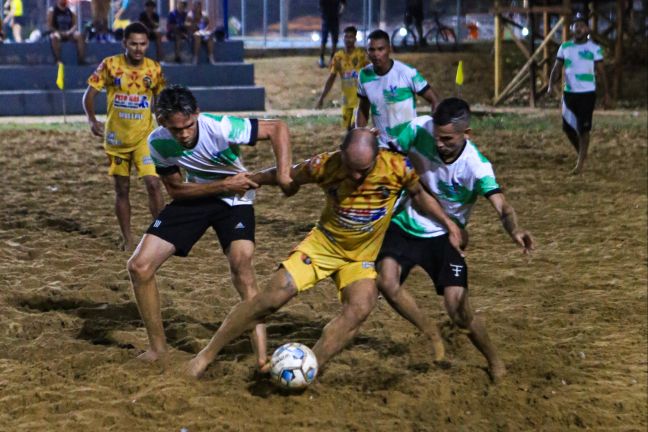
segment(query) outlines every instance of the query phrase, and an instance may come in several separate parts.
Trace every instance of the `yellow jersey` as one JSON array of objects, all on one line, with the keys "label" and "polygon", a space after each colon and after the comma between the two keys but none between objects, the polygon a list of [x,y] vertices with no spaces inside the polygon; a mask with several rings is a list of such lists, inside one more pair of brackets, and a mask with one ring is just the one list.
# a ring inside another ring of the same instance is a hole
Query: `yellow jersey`
[{"label": "yellow jersey", "polygon": [[347,176],[346,170],[342,162],[340,151],[320,154],[306,162],[300,169],[306,170],[326,194],[326,204],[315,230],[321,231],[328,239],[340,255],[354,261],[374,261],[379,251],[396,203],[402,189],[413,186],[419,179],[408,159],[404,155],[386,150],[379,150],[374,167],[361,184],[354,184]]},{"label": "yellow jersey", "polygon": [[128,65],[125,54],[119,54],[104,59],[87,81],[89,85],[99,91],[106,87],[107,95],[107,119],[105,127],[105,147],[107,151],[113,150],[123,152],[132,151],[143,142],[145,146],[147,138],[156,125],[151,111],[153,99],[165,86],[165,81],[160,64],[152,59],[145,58],[142,64],[138,66]]},{"label": "yellow jersey", "polygon": [[354,108],[358,106],[357,87],[358,83],[359,71],[369,63],[364,50],[360,48],[356,48],[349,54],[343,49],[336,52],[331,61],[330,72],[339,74],[341,79],[342,99],[342,105],[346,107]]}]

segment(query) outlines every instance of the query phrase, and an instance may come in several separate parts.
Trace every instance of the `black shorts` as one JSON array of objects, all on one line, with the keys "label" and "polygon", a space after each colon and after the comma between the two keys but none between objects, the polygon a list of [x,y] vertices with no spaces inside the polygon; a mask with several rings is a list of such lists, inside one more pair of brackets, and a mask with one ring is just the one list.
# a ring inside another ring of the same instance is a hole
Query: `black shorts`
[{"label": "black shorts", "polygon": [[328,34],[330,33],[332,42],[337,43],[339,36],[339,19],[337,15],[332,16],[328,17],[322,14],[321,39],[322,43],[326,44],[328,38]]},{"label": "black shorts", "polygon": [[433,281],[438,295],[443,295],[445,286],[460,286],[468,289],[468,270],[465,260],[450,243],[447,234],[430,238],[421,238],[410,235],[401,229],[398,225],[391,223],[388,229],[376,262],[380,262],[384,258],[390,257],[397,261],[401,267],[400,284],[404,283],[412,268],[418,265],[426,271]]},{"label": "black shorts", "polygon": [[596,99],[596,92],[588,92],[580,93],[564,92],[563,97],[562,115],[563,121],[563,130],[567,131],[572,130],[579,134],[590,131],[592,126],[592,115],[594,110]]},{"label": "black shorts", "polygon": [[424,17],[423,8],[422,4],[417,6],[407,6],[404,19],[406,25],[408,26],[414,23],[417,25],[421,25]]},{"label": "black shorts", "polygon": [[156,236],[173,244],[176,248],[175,255],[180,256],[187,256],[193,246],[211,225],[214,230],[225,253],[233,240],[246,240],[255,241],[255,222],[254,209],[252,205],[243,205],[231,206],[215,197],[188,200],[175,200],[165,207],[155,221],[151,224],[146,233]]}]

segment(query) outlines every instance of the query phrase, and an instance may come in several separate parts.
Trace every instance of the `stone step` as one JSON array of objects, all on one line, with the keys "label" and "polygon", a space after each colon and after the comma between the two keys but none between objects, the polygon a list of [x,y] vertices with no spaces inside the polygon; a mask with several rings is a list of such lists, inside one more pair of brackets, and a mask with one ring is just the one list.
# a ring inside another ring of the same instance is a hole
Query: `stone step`
[{"label": "stone step", "polygon": [[[54,58],[49,41],[45,40],[33,43],[8,43],[0,44],[0,65],[40,65],[54,64]],[[104,43],[90,42],[86,44],[86,63],[96,65],[104,58],[124,51],[123,45],[119,42]],[[214,57],[219,62],[242,62],[244,55],[243,41],[215,42]],[[69,42],[62,45],[62,59],[65,64],[77,65],[76,48],[75,43]],[[172,42],[163,42],[164,61],[170,62],[174,61],[174,47]],[[191,59],[191,46],[187,43],[183,43],[181,56],[184,63],[189,63]],[[154,44],[150,44],[147,53],[148,57],[155,58],[156,53]],[[206,49],[201,47],[200,63],[207,63]]]},{"label": "stone step", "polygon": [[[0,91],[0,116],[28,116],[63,115],[63,96],[65,100],[66,114],[83,114],[82,97],[84,90],[80,89],[62,91],[56,90],[8,90]],[[264,111],[265,92],[264,87],[251,86],[190,87],[197,99],[200,111]],[[95,106],[99,114],[105,113],[106,104],[105,91],[97,96]]]},{"label": "stone step", "polygon": [[[163,70],[168,83],[182,84],[191,87],[234,86],[254,85],[254,65],[241,63],[220,63],[216,65],[205,64],[193,65],[164,65]],[[56,86],[57,65],[39,65],[37,66],[0,66],[0,90],[59,90]],[[65,90],[82,89],[87,88],[87,79],[95,69],[95,66],[65,65]]]}]

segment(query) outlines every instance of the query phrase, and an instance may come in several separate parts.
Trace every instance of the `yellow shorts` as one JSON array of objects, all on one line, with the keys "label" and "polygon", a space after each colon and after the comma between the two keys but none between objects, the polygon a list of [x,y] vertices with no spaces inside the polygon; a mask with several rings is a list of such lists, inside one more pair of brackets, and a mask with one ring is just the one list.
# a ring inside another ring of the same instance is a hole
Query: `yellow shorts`
[{"label": "yellow shorts", "polygon": [[293,251],[287,260],[281,263],[291,276],[299,293],[306,290],[330,275],[340,291],[352,283],[362,279],[376,279],[375,265],[373,261],[353,261],[341,255],[324,235],[318,229],[314,229]]},{"label": "yellow shorts", "polygon": [[355,124],[355,111],[356,107],[342,106],[342,126],[347,130],[353,128]]},{"label": "yellow shorts", "polygon": [[121,152],[112,148],[106,150],[109,161],[109,167],[108,174],[112,176],[122,176],[126,177],[130,176],[131,166],[134,165],[140,178],[144,176],[157,176],[154,163],[150,155],[150,151],[147,142],[145,141],[129,152]]}]

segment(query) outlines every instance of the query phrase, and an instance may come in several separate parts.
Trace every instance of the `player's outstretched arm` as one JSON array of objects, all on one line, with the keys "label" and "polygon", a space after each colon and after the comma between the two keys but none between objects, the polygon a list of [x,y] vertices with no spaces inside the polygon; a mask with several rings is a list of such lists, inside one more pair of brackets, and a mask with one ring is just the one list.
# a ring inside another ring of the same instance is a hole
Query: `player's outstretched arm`
[{"label": "player's outstretched arm", "polygon": [[321,109],[323,105],[323,101],[330,91],[331,90],[336,78],[336,73],[331,73],[328,78],[324,86],[323,90],[319,99],[316,105],[316,109]]},{"label": "player's outstretched arm", "polygon": [[292,182],[291,174],[292,156],[289,132],[288,127],[282,120],[259,120],[258,140],[270,140],[275,157],[276,165],[276,183],[285,193],[290,190]]},{"label": "player's outstretched arm", "polygon": [[213,195],[226,194],[232,194],[241,195],[245,194],[248,190],[258,188],[258,184],[250,179],[250,173],[241,173],[208,183],[200,184],[199,183],[185,182],[180,173],[176,172],[168,175],[161,175],[160,177],[170,197],[175,200],[179,200],[196,198]]},{"label": "player's outstretched arm", "polygon": [[[301,185],[311,183],[315,183],[315,181],[306,168],[307,162],[303,162],[292,167],[290,176],[292,180],[290,187],[286,190],[283,190],[286,196],[292,196],[298,192]],[[276,167],[265,169],[255,173],[250,176],[251,180],[260,186],[266,185],[277,186]]]},{"label": "player's outstretched arm", "polygon": [[425,190],[418,181],[414,186],[408,188],[408,193],[416,206],[426,214],[444,225],[448,231],[449,236],[449,240],[452,246],[463,256],[465,255],[462,249],[462,235],[461,230],[452,219],[450,219],[434,196]]},{"label": "player's outstretched arm", "polygon": [[356,111],[356,120],[355,127],[363,127],[367,126],[369,117],[370,103],[369,99],[365,97],[359,97],[360,100],[359,105]]},{"label": "player's outstretched arm", "polygon": [[515,243],[522,247],[525,254],[529,253],[535,249],[535,240],[529,232],[518,226],[517,216],[513,207],[507,202],[503,193],[496,193],[488,197],[489,200],[499,216],[504,228],[511,237]]},{"label": "player's outstretched arm", "polygon": [[97,120],[96,116],[95,105],[95,97],[100,92],[91,86],[88,86],[83,96],[82,102],[85,113],[92,133],[96,136],[103,137],[104,133],[104,124]]}]

